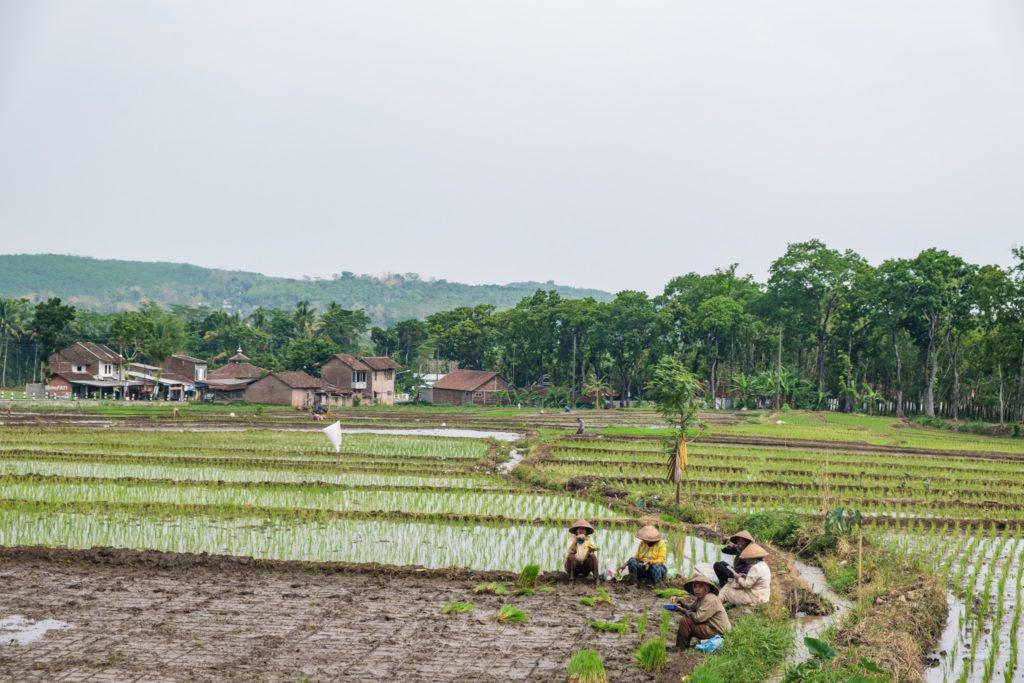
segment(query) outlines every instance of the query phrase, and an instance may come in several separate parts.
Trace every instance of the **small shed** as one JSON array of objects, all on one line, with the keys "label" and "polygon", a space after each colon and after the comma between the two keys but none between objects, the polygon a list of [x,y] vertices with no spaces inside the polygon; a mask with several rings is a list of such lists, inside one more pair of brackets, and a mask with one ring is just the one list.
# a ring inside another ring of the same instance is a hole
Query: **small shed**
[{"label": "small shed", "polygon": [[447,374],[435,383],[432,388],[432,403],[444,405],[497,405],[499,401],[499,393],[508,389],[508,381],[497,372],[459,369]]}]

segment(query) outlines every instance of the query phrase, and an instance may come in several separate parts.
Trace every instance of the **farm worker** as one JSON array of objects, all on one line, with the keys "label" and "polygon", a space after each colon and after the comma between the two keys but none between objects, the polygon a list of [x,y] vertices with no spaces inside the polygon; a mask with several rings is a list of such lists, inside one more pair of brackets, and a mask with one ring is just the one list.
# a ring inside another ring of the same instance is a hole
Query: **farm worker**
[{"label": "farm worker", "polygon": [[628,568],[630,575],[638,585],[643,580],[650,580],[652,584],[657,585],[663,581],[667,574],[667,545],[656,527],[652,525],[645,525],[639,529],[636,535],[640,542],[635,555],[617,570]]},{"label": "farm worker", "polygon": [[694,597],[684,598],[675,597],[671,599],[677,611],[681,612],[681,620],[677,631],[676,646],[681,649],[689,648],[692,638],[705,639],[724,634],[733,628],[723,604],[719,597],[719,587],[711,580],[699,574],[686,581],[682,587]]},{"label": "farm worker", "polygon": [[766,550],[756,543],[751,543],[739,554],[739,559],[747,561],[749,565],[746,573],[736,573],[722,589],[720,594],[722,602],[726,604],[747,605],[755,605],[767,603],[770,597],[771,571],[764,559],[768,554]]},{"label": "farm worker", "polygon": [[[731,568],[725,560],[714,563],[713,568],[720,587],[724,587],[730,578],[738,574],[745,574],[750,566],[749,562],[736,557]],[[739,556],[748,545],[754,542],[752,535],[745,529],[729,537],[729,543],[720,551],[724,554]]]},{"label": "farm worker", "polygon": [[595,531],[593,526],[585,519],[580,519],[573,523],[569,530],[572,537],[568,545],[565,569],[571,579],[592,574],[596,580],[598,573],[597,548],[589,536]]}]

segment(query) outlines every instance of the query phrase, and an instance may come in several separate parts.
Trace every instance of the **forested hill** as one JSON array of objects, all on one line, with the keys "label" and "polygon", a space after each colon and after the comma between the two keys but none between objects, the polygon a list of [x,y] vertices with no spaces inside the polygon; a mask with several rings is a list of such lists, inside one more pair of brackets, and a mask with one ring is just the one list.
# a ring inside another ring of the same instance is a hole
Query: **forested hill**
[{"label": "forested hill", "polygon": [[522,282],[503,285],[469,285],[440,280],[424,280],[413,274],[395,275],[387,279],[344,273],[334,279],[302,280],[266,276],[258,273],[212,269],[185,264],[107,260],[61,255],[0,255],[0,298],[27,298],[35,302],[55,296],[80,308],[102,312],[136,308],[142,301],[153,301],[165,306],[177,304],[232,310],[246,313],[260,306],[290,308],[298,301],[305,300],[322,310],[332,301],[347,309],[364,308],[375,324],[385,325],[413,317],[422,318],[432,313],[457,307],[489,303],[500,309],[509,308],[538,289],[555,290],[567,298],[592,297],[600,301],[609,301],[613,296],[603,291],[558,286],[551,283]]}]

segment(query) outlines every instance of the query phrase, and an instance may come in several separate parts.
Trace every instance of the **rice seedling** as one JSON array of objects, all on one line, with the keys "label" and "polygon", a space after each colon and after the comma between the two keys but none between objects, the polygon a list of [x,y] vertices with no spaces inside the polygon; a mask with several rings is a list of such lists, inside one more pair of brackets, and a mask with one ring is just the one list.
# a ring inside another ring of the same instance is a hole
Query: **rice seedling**
[{"label": "rice seedling", "polygon": [[600,604],[610,604],[612,601],[611,597],[604,588],[599,587],[595,590],[597,591],[597,596],[584,596],[579,598],[579,602],[584,605],[590,607]]},{"label": "rice seedling", "polygon": [[569,683],[608,683],[608,678],[600,655],[596,649],[584,649],[575,653],[567,665],[567,675]]},{"label": "rice seedling", "polygon": [[496,595],[506,595],[510,594],[509,589],[502,584],[495,582],[490,582],[488,583],[479,584],[473,588],[473,593],[488,593]]},{"label": "rice seedling", "polygon": [[538,578],[540,574],[540,565],[532,563],[524,566],[520,572],[516,582],[518,587],[522,589],[527,589],[531,590],[536,589]]},{"label": "rice seedling", "polygon": [[623,636],[628,630],[628,623],[618,622],[610,622],[598,620],[592,620],[589,622],[591,627],[601,631],[616,633]]},{"label": "rice seedling", "polygon": [[659,636],[663,642],[667,637],[671,626],[671,614],[665,610],[661,615],[659,626]]},{"label": "rice seedling", "polygon": [[523,610],[510,605],[503,605],[499,611],[495,616],[495,620],[500,623],[515,623],[519,624],[524,623],[528,620],[528,613]]},{"label": "rice seedling", "polygon": [[660,598],[666,599],[674,597],[678,597],[688,595],[683,589],[671,588],[665,588],[663,589],[654,589],[654,593]]},{"label": "rice seedling", "polygon": [[657,673],[661,671],[665,668],[667,661],[667,657],[666,644],[664,638],[655,638],[644,642],[634,653],[634,658],[641,669],[649,673]]},{"label": "rice seedling", "polygon": [[462,601],[450,601],[444,605],[441,611],[442,614],[461,613],[472,611],[475,607],[473,603]]},{"label": "rice seedling", "polygon": [[641,613],[636,619],[636,628],[639,642],[643,642],[644,635],[647,627],[649,616],[647,613]]}]

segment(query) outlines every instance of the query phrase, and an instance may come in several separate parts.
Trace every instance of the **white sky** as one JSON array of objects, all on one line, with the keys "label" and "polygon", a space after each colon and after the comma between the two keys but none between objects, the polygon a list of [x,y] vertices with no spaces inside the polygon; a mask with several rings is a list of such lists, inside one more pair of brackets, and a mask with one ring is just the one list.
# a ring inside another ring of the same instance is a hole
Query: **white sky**
[{"label": "white sky", "polygon": [[789,242],[818,238],[838,249],[853,248],[874,263],[937,245],[977,263],[1010,263],[1009,248],[1024,241],[1024,6],[1017,0],[807,0],[684,2],[374,0],[354,2],[0,0],[0,253],[68,253],[110,258],[175,261],[284,276],[406,272],[470,283],[547,280],[569,285],[659,291],[672,276],[737,263],[760,279]]}]

